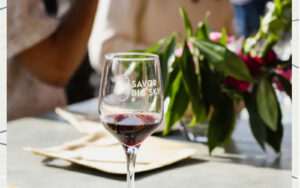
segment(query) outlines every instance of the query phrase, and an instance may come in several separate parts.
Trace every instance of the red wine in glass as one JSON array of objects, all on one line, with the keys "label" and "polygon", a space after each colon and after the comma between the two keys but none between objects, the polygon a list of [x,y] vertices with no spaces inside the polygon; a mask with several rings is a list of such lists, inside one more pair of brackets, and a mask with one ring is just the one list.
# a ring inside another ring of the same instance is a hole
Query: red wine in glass
[{"label": "red wine in glass", "polygon": [[147,114],[143,113],[139,114],[131,114],[127,113],[129,114],[120,114],[108,115],[103,118],[102,121],[105,125],[108,130],[122,143],[127,146],[137,146],[141,143],[159,126],[160,120],[157,118],[152,114]]},{"label": "red wine in glass", "polygon": [[98,108],[101,121],[109,132],[122,143],[126,156],[127,162],[127,180],[128,188],[134,188],[134,175],[136,156],[138,150],[143,141],[159,126],[160,122],[162,122],[164,110],[163,111],[164,101],[159,58],[156,54],[128,52],[124,53],[119,53],[107,54],[105,57],[105,62],[102,67],[101,78],[99,93],[99,101]]}]

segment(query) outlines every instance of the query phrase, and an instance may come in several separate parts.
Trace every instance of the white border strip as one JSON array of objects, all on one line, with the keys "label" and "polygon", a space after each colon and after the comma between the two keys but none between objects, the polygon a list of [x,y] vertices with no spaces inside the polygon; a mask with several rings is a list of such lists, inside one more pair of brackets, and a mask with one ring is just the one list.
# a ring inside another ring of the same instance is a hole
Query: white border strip
[{"label": "white border strip", "polygon": [[292,133],[292,186],[294,188],[300,188],[300,179],[299,181],[300,175],[300,127],[299,129],[300,123],[300,116],[295,114],[299,114],[300,106],[300,56],[299,52],[300,46],[300,13],[299,9],[300,5],[300,0],[293,0],[293,4],[292,23],[293,31],[292,36],[293,34],[292,40],[293,54],[293,78],[292,82],[293,88],[293,98],[292,109],[293,107],[292,124],[293,126]]},{"label": "white border strip", "polygon": [[[6,74],[7,56],[7,39],[6,41],[7,33],[7,7],[6,0],[0,0],[0,131],[6,130],[6,97],[6,83],[7,78]],[[6,146],[4,145],[0,145],[0,186],[1,188],[5,188],[7,183],[6,182]],[[2,143],[6,143],[6,133],[1,133],[0,136],[0,142]]]}]

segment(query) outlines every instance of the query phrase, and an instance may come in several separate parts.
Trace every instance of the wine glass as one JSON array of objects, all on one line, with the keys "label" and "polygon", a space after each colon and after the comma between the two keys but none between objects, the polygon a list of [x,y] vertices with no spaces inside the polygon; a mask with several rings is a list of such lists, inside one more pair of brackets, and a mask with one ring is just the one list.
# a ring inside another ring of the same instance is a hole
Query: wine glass
[{"label": "wine glass", "polygon": [[122,143],[127,159],[127,180],[128,188],[134,188],[134,179],[136,154],[141,144],[159,125],[163,118],[163,94],[159,59],[157,55],[148,53],[113,53],[105,56],[106,60],[101,75],[101,79],[99,95],[99,112],[101,121],[111,134],[117,138]]}]

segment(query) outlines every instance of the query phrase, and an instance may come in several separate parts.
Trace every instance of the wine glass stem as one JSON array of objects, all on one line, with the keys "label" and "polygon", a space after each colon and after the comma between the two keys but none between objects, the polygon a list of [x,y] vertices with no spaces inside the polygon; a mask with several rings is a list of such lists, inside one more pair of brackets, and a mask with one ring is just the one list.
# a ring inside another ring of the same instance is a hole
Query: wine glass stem
[{"label": "wine glass stem", "polygon": [[135,186],[135,170],[136,156],[138,149],[138,147],[136,147],[124,146],[125,151],[127,159],[127,184],[128,188],[134,188]]}]

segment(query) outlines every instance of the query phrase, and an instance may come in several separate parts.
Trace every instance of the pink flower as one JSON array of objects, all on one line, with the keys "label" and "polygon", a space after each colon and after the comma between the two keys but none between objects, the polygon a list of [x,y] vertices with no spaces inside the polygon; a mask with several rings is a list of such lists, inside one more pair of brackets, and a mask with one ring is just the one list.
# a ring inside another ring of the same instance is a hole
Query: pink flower
[{"label": "pink flower", "polygon": [[252,86],[249,82],[238,80],[230,76],[225,79],[224,84],[237,90],[241,92],[249,92]]},{"label": "pink flower", "polygon": [[211,32],[210,34],[209,32],[209,37],[211,41],[215,42],[219,42],[222,36],[223,35],[219,32]]},{"label": "pink flower", "polygon": [[[210,32],[209,35],[209,39],[214,42],[216,43],[220,42],[220,41],[222,37],[222,33],[218,32]],[[235,39],[233,36],[229,36],[228,39],[228,43],[232,43]]]},{"label": "pink flower", "polygon": [[178,57],[182,56],[183,50],[183,48],[177,48],[175,51],[175,56]]}]

